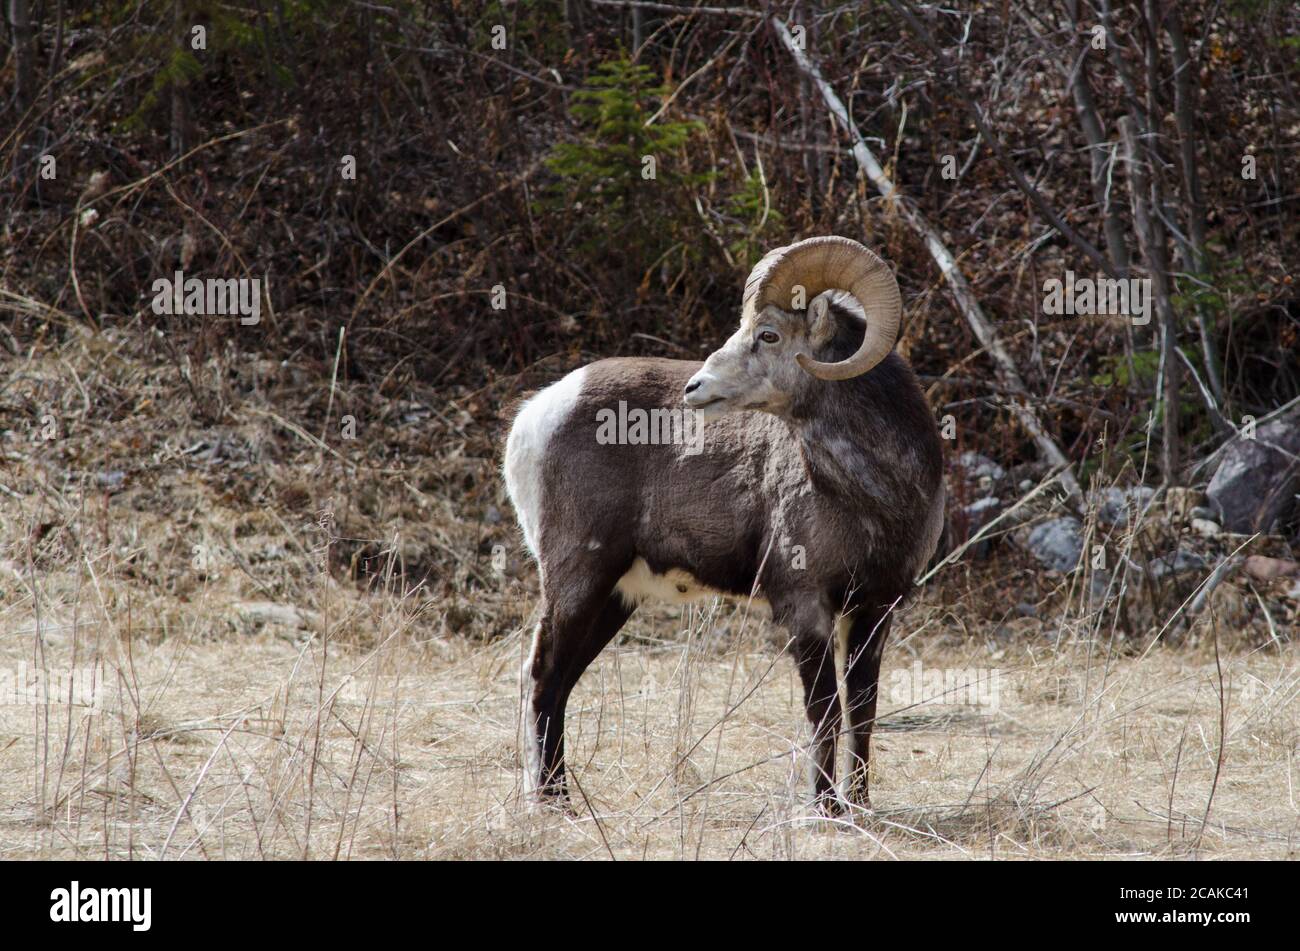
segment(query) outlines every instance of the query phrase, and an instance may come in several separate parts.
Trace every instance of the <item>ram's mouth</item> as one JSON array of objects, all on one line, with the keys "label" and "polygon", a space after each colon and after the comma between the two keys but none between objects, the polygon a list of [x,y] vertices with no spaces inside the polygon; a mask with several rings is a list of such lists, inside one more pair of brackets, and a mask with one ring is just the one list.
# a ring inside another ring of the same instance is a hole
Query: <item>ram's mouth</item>
[{"label": "ram's mouth", "polygon": [[722,396],[716,396],[704,402],[693,403],[687,398],[683,400],[688,408],[695,410],[703,410],[716,405],[725,401],[726,398]]}]

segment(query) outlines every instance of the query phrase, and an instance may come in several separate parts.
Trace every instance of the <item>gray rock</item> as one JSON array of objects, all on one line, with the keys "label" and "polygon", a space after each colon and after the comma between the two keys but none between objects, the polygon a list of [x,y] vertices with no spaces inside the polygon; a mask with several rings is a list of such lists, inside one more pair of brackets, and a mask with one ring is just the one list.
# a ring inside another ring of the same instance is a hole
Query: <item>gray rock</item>
[{"label": "gray rock", "polygon": [[[1111,573],[1104,570],[1094,569],[1090,577],[1089,590],[1092,598],[1097,601],[1106,597],[1111,585]],[[1107,597],[1107,601],[1112,599]]]},{"label": "gray rock", "polygon": [[[973,537],[1002,511],[1001,501],[997,497],[989,496],[975,501],[961,508],[966,527],[966,540]],[[978,541],[968,550],[971,558],[980,559],[987,557],[991,548],[991,541],[986,538]]]},{"label": "gray rock", "polygon": [[1207,518],[1193,518],[1190,524],[1193,531],[1204,537],[1212,537],[1220,534],[1222,530],[1221,526],[1216,522]]},{"label": "gray rock", "polygon": [[321,616],[312,610],[289,604],[261,601],[233,602],[232,616],[256,628],[265,625],[277,625],[293,629],[308,630],[316,630],[321,628]]},{"label": "gray rock", "polygon": [[1229,446],[1207,489],[1207,494],[1223,526],[1230,531],[1239,533],[1268,532],[1293,504],[1295,495],[1300,486],[1300,463],[1266,444],[1271,444],[1293,455],[1300,455],[1300,410],[1258,428],[1254,440],[1238,437]]},{"label": "gray rock", "polygon": [[990,496],[975,501],[965,506],[963,511],[967,518],[969,527],[972,534],[997,516],[1002,508],[1001,500],[996,497]]},{"label": "gray rock", "polygon": [[1072,570],[1078,565],[1083,548],[1082,527],[1079,521],[1072,517],[1063,517],[1050,520],[1036,526],[1030,531],[1026,543],[1028,549],[1046,568],[1064,572]]},{"label": "gray rock", "polygon": [[96,475],[96,482],[98,486],[111,492],[121,489],[126,479],[126,475],[124,471],[118,470],[101,472]]},{"label": "gray rock", "polygon": [[1203,570],[1206,566],[1205,558],[1194,552],[1180,548],[1168,554],[1153,559],[1148,563],[1148,568],[1152,577],[1158,579],[1170,576],[1175,576]]},{"label": "gray rock", "polygon": [[1105,525],[1128,524],[1129,518],[1135,518],[1147,509],[1155,494],[1155,489],[1145,486],[1138,486],[1129,488],[1112,487],[1103,490],[1097,495],[1098,511],[1098,521]]},{"label": "gray rock", "polygon": [[1006,470],[993,460],[979,453],[972,451],[966,451],[959,456],[957,462],[964,475],[964,479],[968,484],[976,486],[986,491],[1005,478]]}]

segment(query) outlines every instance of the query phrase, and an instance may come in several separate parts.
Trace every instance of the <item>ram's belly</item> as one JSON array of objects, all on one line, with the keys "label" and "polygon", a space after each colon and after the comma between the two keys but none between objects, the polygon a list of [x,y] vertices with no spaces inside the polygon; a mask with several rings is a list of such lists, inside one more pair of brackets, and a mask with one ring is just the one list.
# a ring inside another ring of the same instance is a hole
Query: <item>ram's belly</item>
[{"label": "ram's belly", "polygon": [[[662,574],[654,573],[644,559],[637,558],[630,569],[619,579],[616,589],[629,605],[637,605],[643,601],[652,599],[673,604],[684,604],[711,597],[723,597],[738,601],[749,601],[748,596],[737,596],[708,587],[686,571],[679,569],[672,569]],[[767,602],[763,597],[755,596],[752,600],[754,604],[766,606]]]}]

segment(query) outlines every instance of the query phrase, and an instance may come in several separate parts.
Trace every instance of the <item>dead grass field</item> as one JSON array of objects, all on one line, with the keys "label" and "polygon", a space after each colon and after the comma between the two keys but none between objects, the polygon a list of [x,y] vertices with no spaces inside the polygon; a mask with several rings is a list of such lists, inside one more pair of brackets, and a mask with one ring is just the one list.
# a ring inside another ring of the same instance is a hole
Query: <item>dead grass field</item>
[{"label": "dead grass field", "polygon": [[[1300,841],[1296,754],[1300,751],[1300,673],[1289,610],[1232,580],[1217,589],[1206,612],[1185,631],[1131,590],[1126,633],[1080,595],[1077,579],[1040,572],[1012,557],[948,568],[902,613],[887,655],[874,752],[873,812],[827,821],[809,809],[801,746],[806,737],[798,679],[766,619],[729,605],[641,611],[583,679],[570,705],[568,757],[576,783],[577,815],[531,811],[521,802],[517,756],[518,672],[536,585],[501,506],[490,428],[474,422],[475,393],[449,403],[414,384],[396,396],[354,384],[332,390],[287,365],[224,353],[182,372],[132,353],[130,338],[78,336],[10,362],[0,395],[0,671],[102,669],[102,707],[0,702],[0,858],[444,858],[1290,858]],[[998,703],[900,702],[890,679],[918,662],[924,671],[997,670]],[[362,435],[352,443],[329,436],[343,414],[357,414]],[[43,414],[57,420],[55,439],[36,435]]]},{"label": "dead grass field", "polygon": [[[1110,661],[1079,646],[955,650],[913,643],[889,656],[891,670],[917,659],[930,668],[998,668],[1002,673],[997,709],[927,702],[903,708],[886,700],[875,743],[874,814],[836,821],[816,818],[804,801],[802,704],[793,665],[760,637],[734,633],[738,615],[719,622],[698,616],[682,642],[648,643],[683,626],[669,616],[647,620],[589,671],[570,704],[570,756],[581,791],[576,817],[532,813],[520,802],[516,742],[520,640],[515,635],[484,645],[462,639],[421,641],[408,630],[369,650],[333,648],[268,632],[237,638],[122,638],[107,625],[86,624],[78,650],[102,652],[109,685],[102,714],[66,706],[0,707],[4,811],[0,815],[0,856],[7,858],[641,858],[984,858],[1293,857],[1300,838],[1296,784],[1298,666],[1293,659],[1255,653],[1226,659],[1226,737],[1209,821],[1202,825],[1220,754],[1219,680],[1213,658],[1164,649]],[[71,666],[73,639],[67,625],[51,626],[44,640],[49,666]],[[2,656],[7,667],[31,660],[31,636],[9,629]]]}]

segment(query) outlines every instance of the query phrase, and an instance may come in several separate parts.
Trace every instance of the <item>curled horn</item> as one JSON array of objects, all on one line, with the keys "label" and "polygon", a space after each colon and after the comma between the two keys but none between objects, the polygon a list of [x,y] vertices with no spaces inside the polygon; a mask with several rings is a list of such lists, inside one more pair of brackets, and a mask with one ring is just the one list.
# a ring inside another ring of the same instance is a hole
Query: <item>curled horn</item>
[{"label": "curled horn", "polygon": [[813,376],[826,380],[843,380],[866,373],[892,350],[898,334],[902,309],[901,295],[891,269],[872,251],[855,241],[840,236],[827,236],[807,239],[769,252],[755,266],[747,280],[743,298],[742,319],[751,318],[770,304],[790,311],[795,286],[803,286],[807,303],[826,290],[839,290],[852,294],[868,317],[863,343],[855,353],[843,361],[832,363],[818,362],[802,352],[794,355],[801,368]]}]

